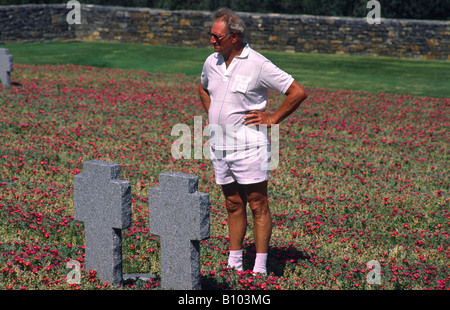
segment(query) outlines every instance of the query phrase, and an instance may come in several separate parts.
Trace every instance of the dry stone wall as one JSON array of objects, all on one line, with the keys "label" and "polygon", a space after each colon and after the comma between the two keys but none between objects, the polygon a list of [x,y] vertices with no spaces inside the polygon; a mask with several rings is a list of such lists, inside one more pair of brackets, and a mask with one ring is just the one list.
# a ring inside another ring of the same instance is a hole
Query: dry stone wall
[{"label": "dry stone wall", "polygon": [[[301,15],[259,14],[239,13],[247,25],[247,40],[254,49],[296,52],[382,56],[449,60],[450,22],[446,21],[402,20],[382,19],[380,24],[368,24],[365,17],[360,18],[330,17]],[[107,6],[81,5],[81,23],[69,25],[65,17],[72,10],[63,5],[24,5],[0,6],[0,43],[27,42],[63,40],[95,41],[141,43],[176,46],[205,47],[209,46],[209,39],[206,34],[212,23],[210,12],[188,11],[169,11],[146,8],[130,8]]]}]

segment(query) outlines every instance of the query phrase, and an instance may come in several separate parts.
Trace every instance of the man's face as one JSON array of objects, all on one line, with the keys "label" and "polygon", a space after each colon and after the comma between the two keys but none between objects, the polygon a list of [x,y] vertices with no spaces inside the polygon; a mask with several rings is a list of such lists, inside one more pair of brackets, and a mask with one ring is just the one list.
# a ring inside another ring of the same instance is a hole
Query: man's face
[{"label": "man's face", "polygon": [[211,33],[212,35],[210,39],[210,43],[214,45],[214,50],[220,54],[225,57],[226,56],[230,54],[233,47],[232,42],[232,36],[227,33],[225,23],[222,21],[217,21],[215,22],[214,22],[211,29]]}]

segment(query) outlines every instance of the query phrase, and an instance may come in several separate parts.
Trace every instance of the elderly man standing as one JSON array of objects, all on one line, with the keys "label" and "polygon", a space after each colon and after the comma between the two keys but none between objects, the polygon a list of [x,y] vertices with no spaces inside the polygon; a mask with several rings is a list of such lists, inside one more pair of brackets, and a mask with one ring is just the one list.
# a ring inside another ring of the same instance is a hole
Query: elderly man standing
[{"label": "elderly man standing", "polygon": [[[215,52],[207,58],[204,64],[200,84],[198,88],[201,101],[208,115],[210,131],[211,160],[215,171],[216,184],[221,185],[226,201],[229,228],[230,248],[228,266],[242,272],[242,246],[247,227],[247,219],[246,206],[248,202],[253,215],[255,247],[257,252],[253,272],[266,274],[267,256],[272,229],[272,222],[267,196],[270,144],[267,134],[267,128],[279,123],[295,111],[307,96],[304,89],[288,74],[278,68],[266,58],[252,49],[244,40],[244,21],[229,9],[223,8],[214,12],[214,22],[208,35]],[[282,104],[276,112],[270,115],[265,111],[269,88],[286,95]],[[268,162],[263,169],[264,162]]]}]

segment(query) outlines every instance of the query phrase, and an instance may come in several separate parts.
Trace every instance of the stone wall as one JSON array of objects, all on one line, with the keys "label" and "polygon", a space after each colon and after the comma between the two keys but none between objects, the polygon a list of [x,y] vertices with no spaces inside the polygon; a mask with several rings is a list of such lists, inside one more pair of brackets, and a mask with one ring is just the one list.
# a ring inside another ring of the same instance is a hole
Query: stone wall
[{"label": "stone wall", "polygon": [[[328,17],[301,15],[261,14],[239,13],[247,25],[247,40],[254,49],[296,52],[385,56],[449,60],[450,22],[446,21],[397,20],[382,19],[381,24],[368,24],[365,17],[361,18]],[[186,11],[168,11],[145,8],[130,8],[87,5],[81,5],[81,24],[68,25],[65,17],[71,9],[63,5],[21,5],[0,7],[0,43],[29,42],[59,40],[98,41],[115,42],[142,43],[177,46],[209,47],[209,39],[206,34],[212,23],[210,12]]]},{"label": "stone wall", "polygon": [[0,43],[28,42],[75,39],[76,35],[74,31],[69,31],[68,25],[66,19],[67,12],[70,11],[63,5],[14,5],[12,6],[0,6]]}]

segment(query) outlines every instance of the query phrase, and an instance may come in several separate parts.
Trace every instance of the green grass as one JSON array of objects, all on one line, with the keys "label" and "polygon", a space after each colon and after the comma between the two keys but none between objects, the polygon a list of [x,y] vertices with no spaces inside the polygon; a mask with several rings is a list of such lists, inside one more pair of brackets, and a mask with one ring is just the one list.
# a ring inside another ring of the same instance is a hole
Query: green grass
[{"label": "green grass", "polygon": [[[201,242],[201,288],[208,290],[279,290],[434,290],[450,288],[450,184],[449,179],[450,141],[449,137],[450,107],[448,99],[426,98],[313,88],[303,105],[280,125],[279,166],[270,172],[268,192],[273,224],[267,267],[269,273],[266,278],[246,272],[239,274],[225,267],[229,249],[227,217],[221,187],[215,184],[213,168],[209,159],[172,158],[172,145],[178,137],[171,135],[175,124],[186,124],[194,133],[193,120],[195,116],[205,116],[195,88],[198,77],[68,65],[16,65],[15,72],[22,84],[0,89],[0,290],[98,290],[119,288],[99,280],[95,272],[82,266],[80,284],[69,284],[67,262],[73,259],[84,264],[84,223],[74,219],[74,175],[82,172],[84,161],[94,159],[112,161],[121,165],[121,177],[130,182],[132,197],[132,226],[122,231],[123,273],[150,273],[157,276],[154,280],[124,286],[119,289],[160,289],[160,239],[149,232],[149,189],[157,186],[160,172],[177,171],[199,176],[199,191],[210,194],[210,238]],[[244,269],[252,269],[256,252],[252,230],[254,223],[248,209],[248,228],[244,243]],[[380,284],[369,283],[367,262],[377,260],[382,271]],[[268,111],[280,105],[284,96],[271,93]]]},{"label": "green grass", "polygon": [[[276,52],[270,51],[260,51],[281,68],[293,75],[301,84],[311,87],[366,91],[376,93],[380,92],[445,98],[450,96],[450,61],[403,59],[384,57],[373,57]],[[96,42],[52,42],[44,43],[9,44],[4,46],[13,54],[15,63],[22,64],[60,64],[67,63],[108,68],[137,69],[151,72],[172,73],[183,73],[190,76],[200,76],[203,63],[206,57],[213,52],[211,48],[196,48],[157,46],[140,44],[101,43]],[[13,73],[12,79],[16,78]]]}]

